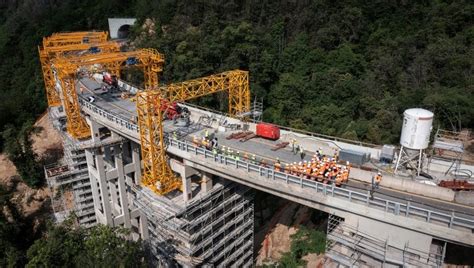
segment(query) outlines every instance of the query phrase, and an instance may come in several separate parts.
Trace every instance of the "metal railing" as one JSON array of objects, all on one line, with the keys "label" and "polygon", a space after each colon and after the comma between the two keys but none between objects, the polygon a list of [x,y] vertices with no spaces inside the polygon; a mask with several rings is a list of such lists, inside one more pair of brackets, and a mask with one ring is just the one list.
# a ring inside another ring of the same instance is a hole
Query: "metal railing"
[{"label": "metal railing", "polygon": [[87,108],[87,109],[95,114],[100,116],[104,118],[113,123],[126,128],[130,130],[138,133],[139,131],[138,125],[136,123],[132,123],[130,120],[125,118],[121,116],[107,111],[88,101],[82,97],[79,97],[79,101],[80,105]]},{"label": "metal railing", "polygon": [[212,159],[214,162],[238,169],[246,170],[249,173],[257,173],[258,175],[270,180],[287,184],[300,186],[301,188],[312,189],[317,193],[321,193],[325,196],[330,196],[344,199],[354,203],[363,204],[376,209],[382,210],[388,213],[422,220],[429,223],[439,224],[450,228],[463,229],[469,229],[470,233],[474,228],[474,220],[456,216],[454,212],[441,209],[436,211],[412,205],[410,201],[406,201],[406,203],[384,199],[377,197],[372,198],[370,192],[359,192],[352,190],[318,182],[278,171],[245,161],[237,160],[221,154],[216,154],[211,151],[204,148],[198,147],[185,141],[177,140],[168,137],[168,145],[175,147],[183,151],[193,153],[197,156],[202,156],[207,159]]},{"label": "metal railing", "polygon": [[[248,162],[234,159],[220,154],[215,155],[209,150],[195,146],[185,141],[175,140],[168,137],[168,144],[179,148],[188,152],[193,152],[197,155],[201,155],[207,158],[214,158],[214,161],[228,166],[232,166],[238,169],[244,169],[250,173],[256,173],[271,180],[283,182],[287,184],[298,185],[303,188],[307,188],[314,189],[316,193],[322,193],[323,195],[341,198],[345,199],[351,202],[364,204],[370,207],[377,208],[391,214],[404,216],[423,220],[429,223],[437,223],[452,228],[458,227],[470,229],[470,231],[474,229],[474,220],[472,220],[457,216],[451,211],[440,209],[436,211],[415,206],[408,201],[405,203],[389,200],[377,197],[372,198],[369,192],[363,193],[318,182],[283,173]],[[137,133],[139,132],[138,125],[118,115],[109,112],[93,104],[82,98],[79,98],[80,105],[87,107],[91,111],[105,118],[111,122],[117,124]]]}]

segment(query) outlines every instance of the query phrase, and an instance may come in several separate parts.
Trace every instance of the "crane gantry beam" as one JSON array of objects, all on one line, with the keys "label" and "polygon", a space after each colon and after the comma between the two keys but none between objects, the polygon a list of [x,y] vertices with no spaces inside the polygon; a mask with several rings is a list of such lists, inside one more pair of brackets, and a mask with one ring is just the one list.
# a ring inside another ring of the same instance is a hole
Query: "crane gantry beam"
[{"label": "crane gantry beam", "polygon": [[176,101],[184,101],[223,91],[227,92],[229,96],[229,113],[234,116],[246,112],[250,111],[250,95],[248,73],[247,71],[235,70],[196,79],[161,87],[156,90],[139,92],[137,95],[137,108],[142,157],[144,168],[142,175],[142,184],[150,188],[155,192],[162,195],[177,189],[181,186],[181,181],[176,177],[167,163],[163,127],[163,120],[162,103],[170,103]]},{"label": "crane gantry beam", "polygon": [[75,32],[59,33],[55,33],[48,37],[43,38],[43,47],[52,47],[69,45],[74,44],[78,44],[97,43],[106,42],[108,38],[108,32],[102,31],[93,31],[89,32]]},{"label": "crane gantry beam", "polygon": [[60,57],[52,61],[53,67],[56,71],[57,78],[60,83],[63,97],[64,108],[66,112],[67,122],[67,131],[74,137],[80,139],[86,138],[90,136],[90,132],[89,127],[81,115],[76,86],[78,72],[82,69],[89,67],[96,71],[107,71],[120,77],[120,70],[129,67],[137,67],[142,68],[146,79],[145,84],[145,88],[149,90],[158,87],[158,78],[157,74],[162,71],[164,60],[164,56],[153,49],[141,49],[141,50],[126,52],[116,52],[84,55],[75,57]]},{"label": "crane gantry beam", "polygon": [[58,93],[55,88],[55,84],[53,72],[51,68],[51,60],[67,52],[89,50],[92,48],[96,48],[91,52],[96,53],[102,51],[119,51],[120,47],[118,43],[114,42],[107,42],[107,32],[74,32],[70,33],[57,33],[43,39],[43,45],[38,47],[39,53],[44,79],[46,94],[47,96],[48,106],[57,106],[61,104],[61,101]]}]

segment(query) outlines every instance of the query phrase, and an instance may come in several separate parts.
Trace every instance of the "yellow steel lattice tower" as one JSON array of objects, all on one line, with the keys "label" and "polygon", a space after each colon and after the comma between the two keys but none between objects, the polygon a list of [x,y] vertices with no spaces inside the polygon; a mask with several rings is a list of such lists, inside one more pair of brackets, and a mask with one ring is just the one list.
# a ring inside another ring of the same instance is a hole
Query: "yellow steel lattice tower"
[{"label": "yellow steel lattice tower", "polygon": [[[119,76],[121,68],[134,67],[142,68],[148,80],[148,89],[157,88],[158,84],[157,74],[162,71],[162,67],[164,63],[164,59],[163,55],[152,49],[144,49],[140,50],[127,52],[114,52],[108,53],[92,54],[76,57],[60,57],[52,61],[61,85],[67,119],[67,131],[74,137],[80,139],[89,137],[90,133],[88,125],[82,117],[80,112],[80,108],[75,84],[77,83],[77,74],[80,69],[84,70],[90,67],[93,72],[104,71],[108,71]],[[153,66],[153,68],[148,68],[148,66]]]},{"label": "yellow steel lattice tower", "polygon": [[106,43],[108,32],[74,32],[72,33],[57,33],[43,39],[43,45],[38,47],[44,80],[46,93],[49,107],[61,105],[61,101],[58,93],[55,88],[55,83],[53,71],[51,68],[51,60],[63,53],[74,51],[78,51],[90,49],[90,48],[95,46],[103,51],[119,51],[120,47],[116,42],[110,42]]},{"label": "yellow steel lattice tower", "polygon": [[250,110],[250,95],[248,75],[248,71],[235,70],[174,84],[158,88],[158,90],[139,92],[137,95],[137,103],[138,121],[140,132],[141,147],[144,170],[142,174],[142,183],[153,190],[157,193],[163,195],[181,187],[181,181],[176,177],[167,163],[165,147],[163,136],[163,114],[161,108],[162,102],[171,103],[175,101],[184,101],[223,91],[228,92],[229,98],[229,113],[235,116]]}]

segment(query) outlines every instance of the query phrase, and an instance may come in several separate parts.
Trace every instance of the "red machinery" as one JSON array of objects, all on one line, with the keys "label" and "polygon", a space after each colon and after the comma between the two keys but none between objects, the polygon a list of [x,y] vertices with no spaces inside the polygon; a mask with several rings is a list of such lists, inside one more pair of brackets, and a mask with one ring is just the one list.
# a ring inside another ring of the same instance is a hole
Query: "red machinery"
[{"label": "red machinery", "polygon": [[110,86],[114,88],[118,88],[118,81],[116,76],[114,75],[108,74],[110,73],[105,73],[103,76],[103,82]]},{"label": "red machinery", "polygon": [[173,120],[183,115],[189,114],[189,110],[185,107],[183,108],[179,106],[176,102],[171,103],[171,106],[168,101],[162,100],[161,101],[161,110],[164,114],[165,119]]},{"label": "red machinery", "polygon": [[266,138],[269,139],[274,140],[278,140],[280,137],[280,129],[276,126],[272,124],[266,123],[258,123],[256,127],[256,133],[258,137]]}]

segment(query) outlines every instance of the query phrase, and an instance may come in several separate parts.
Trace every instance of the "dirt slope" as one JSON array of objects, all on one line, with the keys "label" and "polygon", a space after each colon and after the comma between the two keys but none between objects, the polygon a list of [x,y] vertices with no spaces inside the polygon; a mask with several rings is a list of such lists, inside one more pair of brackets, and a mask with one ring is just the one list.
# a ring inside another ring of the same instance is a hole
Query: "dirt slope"
[{"label": "dirt slope", "polygon": [[[0,154],[0,184],[5,187],[14,191],[13,197],[11,199],[20,211],[25,217],[29,217],[36,221],[41,218],[48,218],[50,211],[49,207],[50,199],[50,191],[46,186],[39,189],[32,189],[22,182],[13,163],[3,154]],[[36,136],[32,137],[33,141],[33,149],[41,159],[47,158],[47,159],[51,160],[50,152],[57,153],[61,150],[62,146],[61,142],[61,138],[59,134],[53,127],[47,115],[45,113],[35,124],[35,126],[41,127],[42,131]]]}]

